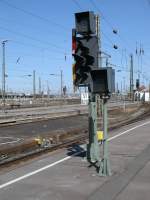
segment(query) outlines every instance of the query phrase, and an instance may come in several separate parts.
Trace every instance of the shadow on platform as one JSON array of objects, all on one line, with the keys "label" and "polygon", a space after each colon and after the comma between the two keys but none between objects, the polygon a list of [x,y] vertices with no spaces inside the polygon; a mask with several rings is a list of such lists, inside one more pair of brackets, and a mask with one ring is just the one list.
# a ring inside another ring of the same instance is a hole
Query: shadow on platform
[{"label": "shadow on platform", "polygon": [[86,154],[85,149],[80,146],[80,145],[75,144],[71,146],[66,150],[68,151],[67,154],[68,156],[72,156],[72,155],[76,157],[82,157],[82,158],[86,157]]}]

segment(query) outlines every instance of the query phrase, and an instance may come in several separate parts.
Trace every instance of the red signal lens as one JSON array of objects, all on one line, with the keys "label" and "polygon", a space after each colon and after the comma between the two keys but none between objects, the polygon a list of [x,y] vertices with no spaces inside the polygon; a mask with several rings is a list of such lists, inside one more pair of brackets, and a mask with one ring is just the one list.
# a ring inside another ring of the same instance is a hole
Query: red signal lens
[{"label": "red signal lens", "polygon": [[75,53],[76,49],[76,40],[74,36],[72,39],[72,53]]}]

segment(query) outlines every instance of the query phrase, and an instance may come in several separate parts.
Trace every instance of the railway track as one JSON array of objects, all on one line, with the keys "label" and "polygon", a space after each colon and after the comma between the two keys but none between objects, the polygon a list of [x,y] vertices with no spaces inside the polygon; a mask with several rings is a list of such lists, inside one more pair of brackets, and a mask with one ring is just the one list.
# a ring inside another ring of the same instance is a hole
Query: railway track
[{"label": "railway track", "polygon": [[[41,108],[35,113],[33,112],[32,114],[32,109],[29,114],[29,111],[24,112],[24,114],[21,113],[24,111],[19,110],[17,115],[14,113],[10,114],[9,112],[4,115],[0,115],[0,127],[9,126],[20,124],[30,123],[34,122],[43,121],[49,119],[53,119],[65,117],[83,115],[87,115],[88,113],[88,109],[85,105],[83,109],[81,105],[78,105],[71,110],[65,111],[66,110],[58,112],[57,109],[55,111],[51,112],[50,110],[48,111],[44,108],[46,107],[42,108],[47,111],[45,113],[41,112]],[[124,104],[118,104],[120,105],[115,105],[108,107],[108,110],[109,112],[117,110],[124,106],[122,105]],[[136,107],[137,105],[138,104],[134,103],[129,104],[129,103],[125,106],[128,108]],[[139,107],[139,104],[138,105]]]},{"label": "railway track", "polygon": [[0,161],[0,167],[1,169],[9,167],[20,164],[20,163],[28,161],[29,159],[33,159],[37,157],[37,156],[41,156],[43,154],[52,152],[60,149],[69,147],[73,145],[74,144],[83,144],[87,138],[87,131],[88,130],[84,131],[80,134],[76,136],[70,137],[66,139],[63,139],[66,141],[61,142],[58,144],[56,144],[42,148],[39,148],[35,150],[29,152],[18,154],[18,155],[13,157],[6,160]]},{"label": "railway track", "polygon": [[[88,130],[78,129],[73,131],[73,130],[61,137],[59,141],[52,144],[48,146],[43,147],[39,147],[35,141],[33,141],[29,144],[25,145],[23,149],[21,150],[18,146],[18,150],[14,148],[14,155],[10,156],[7,157],[7,153],[11,152],[11,148],[9,151],[4,152],[4,154],[5,155],[1,156],[0,165],[1,170],[3,168],[9,167],[13,165],[17,165],[21,163],[34,158],[43,154],[58,150],[59,149],[66,148],[74,144],[80,144],[85,143],[85,142],[88,137]],[[128,125],[132,123],[139,122],[137,121],[143,120],[150,116],[150,112],[149,109],[141,115],[136,117],[132,119],[128,119],[121,121],[116,122],[116,124],[110,124],[112,125],[108,128],[111,129],[116,129],[121,127],[122,126]],[[28,151],[25,151],[25,149],[28,149]],[[20,153],[17,152],[21,151],[20,152]]]}]

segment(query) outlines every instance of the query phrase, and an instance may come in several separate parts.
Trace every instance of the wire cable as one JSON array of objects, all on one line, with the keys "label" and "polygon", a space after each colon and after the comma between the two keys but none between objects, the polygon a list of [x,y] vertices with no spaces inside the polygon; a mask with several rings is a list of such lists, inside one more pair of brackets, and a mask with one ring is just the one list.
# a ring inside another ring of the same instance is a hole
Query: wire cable
[{"label": "wire cable", "polygon": [[[100,14],[102,18],[113,31],[114,33],[115,29],[114,31],[114,26],[112,24],[106,17],[102,12],[101,10],[100,12],[100,10],[94,1],[95,0],[89,0],[90,2],[93,6]],[[123,43],[128,44],[126,43],[130,44],[123,38],[121,37],[123,36],[119,36],[121,35],[117,33],[116,35],[118,36]],[[132,49],[131,47],[129,51],[129,49],[128,47],[128,52],[131,53],[130,51]],[[127,49],[126,45],[125,48]]]},{"label": "wire cable", "polygon": [[36,38],[25,34],[10,30],[10,29],[0,26],[0,29],[5,31],[8,32],[12,33],[16,35],[16,34],[22,37],[24,37],[31,40],[44,44],[49,45],[52,47],[57,48],[55,49],[59,49],[60,50],[59,51],[64,53],[64,51],[60,51],[61,48],[62,50],[62,47],[60,47],[52,43],[40,40],[41,39],[36,39]]},{"label": "wire cable", "polygon": [[[0,16],[0,20],[3,22],[9,23],[10,25],[10,23],[13,24],[14,22],[14,25],[17,25],[25,27],[26,26],[28,28],[32,28],[33,30],[33,25],[32,27],[29,25],[30,24],[25,22],[17,23],[17,21],[13,19],[8,19],[1,17]],[[52,35],[57,35],[55,34],[59,35],[59,37],[63,35],[67,36],[69,32],[62,31],[60,36],[60,30],[57,30],[49,27],[53,27],[51,26],[47,26],[46,24],[46,32],[51,35],[54,34]],[[39,26],[34,27],[38,30],[39,30]],[[40,29],[43,30],[45,31],[45,29]],[[35,23],[34,24],[35,26]],[[43,23],[42,24],[43,26]]]},{"label": "wire cable", "polygon": [[0,0],[0,2],[1,2],[12,8],[22,12],[33,17],[45,22],[53,24],[53,25],[58,27],[64,30],[68,30],[69,29],[61,24],[55,22],[49,19],[48,19],[36,14],[22,8],[20,8],[13,4],[5,0]]},{"label": "wire cable", "polygon": [[113,30],[114,28],[110,22],[104,15],[102,12],[103,11],[99,11],[101,10],[99,9],[94,1],[95,0],[89,0],[90,2],[93,6],[100,14],[103,20],[107,23],[109,27]]},{"label": "wire cable", "polygon": [[72,0],[75,5],[80,9],[82,10],[83,9],[77,0]]},{"label": "wire cable", "polygon": [[[31,44],[27,43],[21,42],[17,40],[11,40],[11,42],[21,45],[35,48],[40,50],[41,51],[48,51],[52,49],[49,47],[40,46],[38,45],[39,46],[35,45],[34,45],[30,43]],[[66,52],[65,50],[65,52],[61,51],[53,50],[53,52],[60,54],[64,53],[63,54],[65,53],[67,55],[71,55],[71,53],[70,52]]]}]

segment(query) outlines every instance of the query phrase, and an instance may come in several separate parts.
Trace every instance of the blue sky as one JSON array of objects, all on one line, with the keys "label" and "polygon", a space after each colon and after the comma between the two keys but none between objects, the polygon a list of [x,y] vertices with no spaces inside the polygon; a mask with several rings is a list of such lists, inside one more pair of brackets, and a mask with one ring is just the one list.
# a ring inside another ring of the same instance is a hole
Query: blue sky
[{"label": "blue sky", "polygon": [[[139,49],[141,43],[145,52],[142,60],[142,71],[141,76],[143,80],[142,73],[146,72],[146,77],[150,79],[150,72],[149,68],[150,58],[150,28],[149,24],[150,18],[150,2],[147,0],[112,0],[92,0],[93,4],[92,5],[91,0],[54,0],[56,1],[48,0],[0,0],[0,40],[7,39],[9,40],[6,46],[6,74],[8,74],[7,83],[6,83],[8,90],[19,91],[32,91],[32,77],[25,76],[31,74],[36,69],[36,86],[38,91],[38,77],[41,77],[42,83],[42,88],[47,88],[47,81],[52,92],[58,92],[60,89],[60,77],[49,76],[50,73],[60,74],[60,70],[63,70],[63,81],[70,91],[72,90],[72,66],[73,60],[71,54],[71,30],[74,26],[74,13],[88,10],[93,11],[98,14],[102,13],[101,20],[101,32],[102,50],[108,53],[112,56],[110,62],[122,68],[116,67],[116,71],[121,68],[122,72],[116,72],[116,81],[120,85],[125,76],[126,84],[127,85],[129,81],[129,56],[132,52],[134,56],[134,67],[136,72],[138,68],[137,56],[135,55],[136,41]],[[112,32],[113,28],[118,30],[118,34],[115,36]],[[118,46],[118,51],[112,48],[113,43]],[[135,72],[134,78],[136,79],[137,75]],[[1,86],[1,74],[0,76],[0,88]],[[16,62],[19,57],[19,61],[17,64]]]}]

